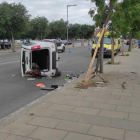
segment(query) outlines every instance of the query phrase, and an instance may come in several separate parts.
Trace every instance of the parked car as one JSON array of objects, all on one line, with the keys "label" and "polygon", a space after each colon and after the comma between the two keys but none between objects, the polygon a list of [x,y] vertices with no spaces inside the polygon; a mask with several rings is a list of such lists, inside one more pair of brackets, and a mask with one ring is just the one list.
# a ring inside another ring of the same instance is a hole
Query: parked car
[{"label": "parked car", "polygon": [[5,48],[10,49],[11,47],[11,43],[8,41],[4,41],[6,42],[0,42],[1,49],[4,49],[4,45],[5,43]]},{"label": "parked car", "polygon": [[68,40],[70,41],[67,41],[63,44],[66,45],[69,44],[67,45],[72,45],[72,41]]}]

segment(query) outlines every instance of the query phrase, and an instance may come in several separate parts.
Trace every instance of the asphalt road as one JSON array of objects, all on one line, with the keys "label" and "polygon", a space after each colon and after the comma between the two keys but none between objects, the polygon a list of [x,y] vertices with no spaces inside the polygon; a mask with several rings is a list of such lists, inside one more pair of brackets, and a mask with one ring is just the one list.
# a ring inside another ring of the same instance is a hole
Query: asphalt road
[{"label": "asphalt road", "polygon": [[[47,78],[41,79],[37,79],[34,81],[29,81],[28,82],[27,77],[22,78],[21,76],[20,63],[20,54],[21,53],[0,55],[0,119],[10,114],[31,102],[35,100],[44,95],[44,93],[48,93],[47,91],[43,91],[39,88],[35,86],[36,84],[41,83],[45,84],[47,86],[51,86],[52,84],[63,85],[65,82],[65,78],[66,74],[80,74],[80,72],[86,72],[89,66],[91,59],[91,50],[87,49],[90,47],[74,47],[76,48],[71,48],[71,53],[67,53],[69,52],[67,48],[65,53],[59,53],[60,59],[59,64],[59,68],[62,72],[62,73],[61,77],[55,77],[51,79]],[[109,58],[105,58],[104,61],[108,59]],[[95,62],[93,67],[95,66],[96,60]],[[15,75],[14,77],[11,75]],[[127,48],[126,45],[125,48]]]}]

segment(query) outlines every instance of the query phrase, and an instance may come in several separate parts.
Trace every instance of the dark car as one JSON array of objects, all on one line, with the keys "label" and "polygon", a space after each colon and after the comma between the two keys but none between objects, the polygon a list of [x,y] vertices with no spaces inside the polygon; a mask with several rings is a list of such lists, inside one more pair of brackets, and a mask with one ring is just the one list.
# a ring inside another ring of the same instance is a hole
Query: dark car
[{"label": "dark car", "polygon": [[4,45],[5,43],[5,48],[10,49],[11,47],[11,43],[7,41],[5,42],[0,42],[1,46],[1,49],[4,49]]},{"label": "dark car", "polygon": [[126,43],[126,45],[129,45],[129,38]]},{"label": "dark car", "polygon": [[65,45],[69,44],[67,45],[72,45],[72,41],[67,41],[63,44]]}]

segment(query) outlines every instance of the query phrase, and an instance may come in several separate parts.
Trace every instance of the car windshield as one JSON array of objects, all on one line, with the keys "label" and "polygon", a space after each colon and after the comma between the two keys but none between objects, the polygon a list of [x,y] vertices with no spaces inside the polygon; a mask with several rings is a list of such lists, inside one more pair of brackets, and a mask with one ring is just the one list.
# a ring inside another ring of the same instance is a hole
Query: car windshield
[{"label": "car windshield", "polygon": [[[111,38],[104,37],[104,44],[111,44],[112,40]],[[96,37],[95,44],[97,44],[99,37]]]}]

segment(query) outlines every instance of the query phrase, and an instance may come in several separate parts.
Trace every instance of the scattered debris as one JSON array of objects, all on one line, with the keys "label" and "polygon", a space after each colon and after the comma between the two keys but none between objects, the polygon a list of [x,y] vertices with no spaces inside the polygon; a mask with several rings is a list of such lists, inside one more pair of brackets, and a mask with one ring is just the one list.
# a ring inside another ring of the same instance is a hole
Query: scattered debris
[{"label": "scattered debris", "polygon": [[55,88],[45,87],[41,87],[41,90],[55,90]]},{"label": "scattered debris", "polygon": [[51,88],[57,89],[59,86],[57,85],[51,85]]},{"label": "scattered debris", "polygon": [[126,89],[126,82],[123,82],[122,85],[123,89]]},{"label": "scattered debris", "polygon": [[136,72],[132,72],[130,73],[137,74]]},{"label": "scattered debris", "polygon": [[35,85],[38,87],[45,87],[45,85],[41,83]]},{"label": "scattered debris", "polygon": [[96,82],[96,84],[103,84],[105,82]]},{"label": "scattered debris", "polygon": [[30,81],[34,81],[36,79],[34,78],[29,78],[26,80]]},{"label": "scattered debris", "polygon": [[28,114],[32,116],[35,114],[33,113]]}]

